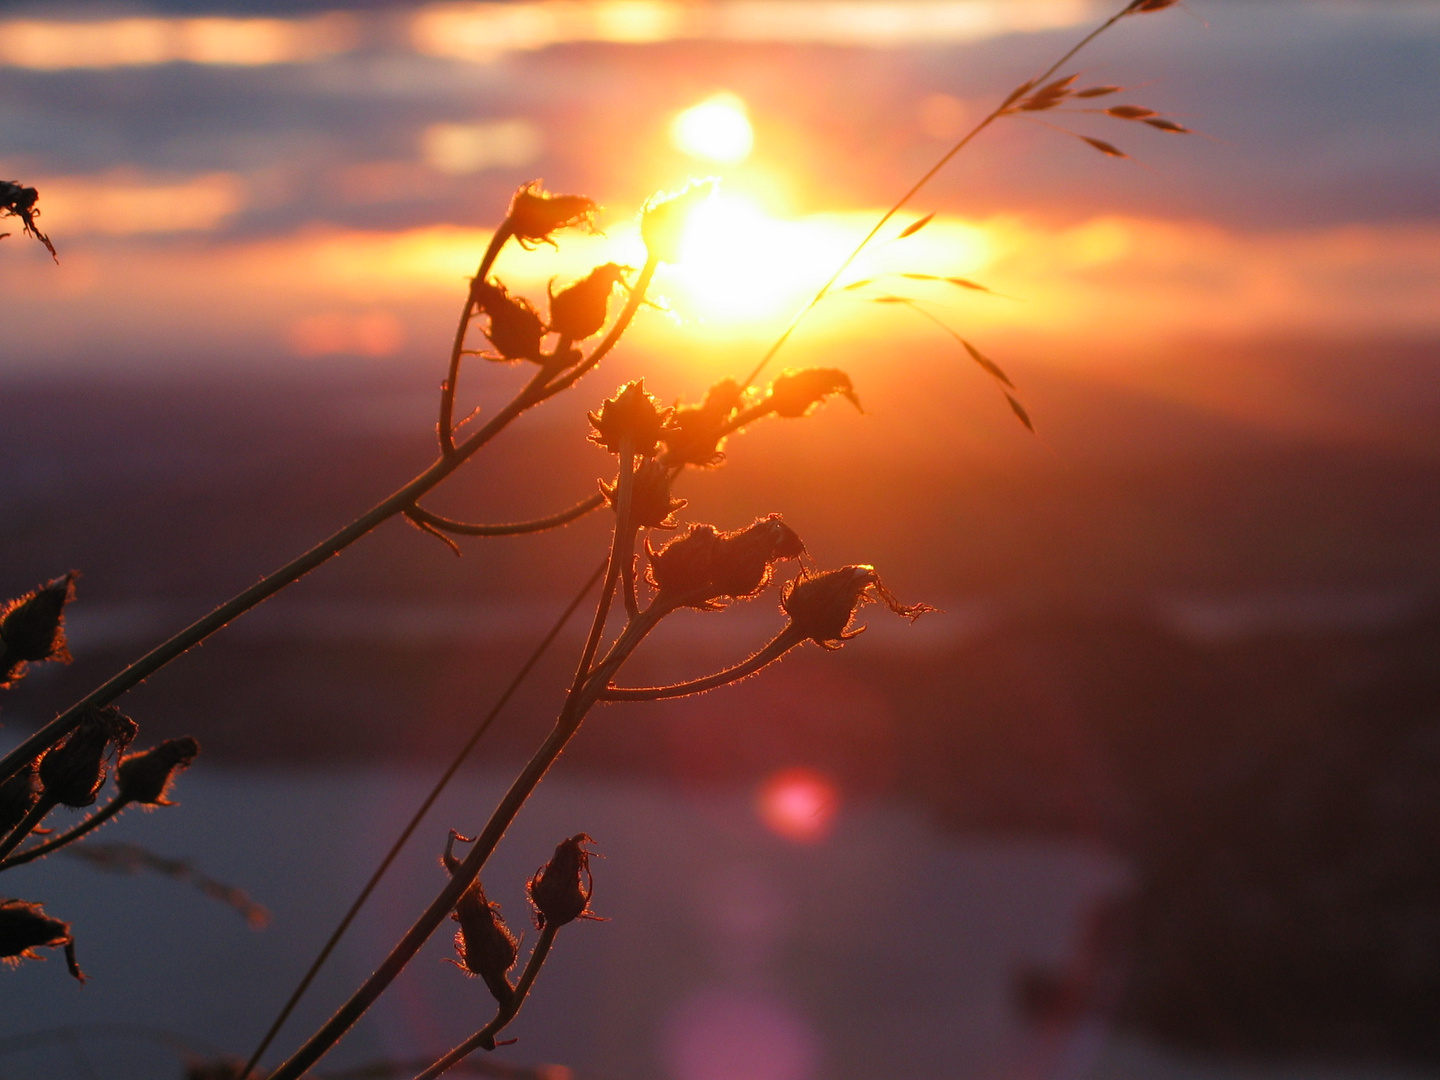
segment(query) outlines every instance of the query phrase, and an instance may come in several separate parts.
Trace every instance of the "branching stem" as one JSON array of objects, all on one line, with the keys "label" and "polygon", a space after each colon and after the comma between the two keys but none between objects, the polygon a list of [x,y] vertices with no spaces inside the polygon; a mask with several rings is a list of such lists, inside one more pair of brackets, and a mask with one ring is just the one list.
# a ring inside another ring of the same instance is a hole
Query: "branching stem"
[{"label": "branching stem", "polygon": [[633,688],[607,687],[598,694],[601,701],[643,701],[667,699],[702,693],[743,679],[767,666],[804,641],[804,635],[788,626],[770,642],[745,661],[728,669],[697,680],[665,686]]},{"label": "branching stem", "polygon": [[49,838],[39,844],[0,859],[0,871],[38,859],[81,838],[113,817],[130,804],[131,800],[122,795],[117,795],[110,802],[65,833]]},{"label": "branching stem", "polygon": [[598,493],[563,511],[546,517],[522,522],[499,524],[474,524],[455,520],[436,514],[416,505],[406,510],[405,515],[412,520],[447,533],[468,536],[491,537],[518,535],[539,532],[562,526],[579,519],[604,504],[603,494]]},{"label": "branching stem", "polygon": [[58,805],[57,800],[42,793],[36,802],[16,826],[0,843],[0,860],[4,860],[43,820],[48,813]]}]

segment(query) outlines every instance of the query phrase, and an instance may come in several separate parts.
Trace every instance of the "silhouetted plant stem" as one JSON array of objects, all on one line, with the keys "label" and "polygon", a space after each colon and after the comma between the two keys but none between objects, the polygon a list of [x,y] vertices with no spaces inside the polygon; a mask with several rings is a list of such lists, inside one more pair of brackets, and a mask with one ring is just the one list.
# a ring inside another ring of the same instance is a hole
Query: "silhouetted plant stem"
[{"label": "silhouetted plant stem", "polygon": [[604,340],[586,360],[556,379],[550,369],[542,368],[520,392],[485,425],[395,493],[305,553],[230,599],[140,658],[31,735],[0,761],[0,782],[5,781],[74,728],[89,709],[107,705],[219,629],[310,572],[390,518],[405,512],[525,411],[570,387],[615,345],[638,310],[658,261],[649,259],[624,308]]},{"label": "silhouetted plant stem", "polygon": [[[583,678],[581,689],[568,695],[553,730],[509,788],[465,858],[454,871],[440,892],[381,964],[341,1008],[295,1054],[270,1074],[269,1080],[297,1080],[336,1043],[388,987],[450,913],[465,890],[475,880],[525,802],[580,727],[599,692],[657,622],[672,610],[674,605],[653,604],[628,626],[588,678]],[[607,575],[613,593],[614,579]]]},{"label": "silhouetted plant stem", "polygon": [[[808,315],[825,297],[861,253],[879,233],[946,165],[978,136],[1003,115],[1013,99],[1008,99],[991,111],[957,142],[888,209],[807,304],[802,308],[761,358],[744,381],[750,386],[781,350]],[[1123,8],[1089,33],[1031,82],[1036,86],[1050,78],[1087,46],[1136,8],[1135,3],[1127,3]]]},{"label": "silhouetted plant stem", "polygon": [[496,1016],[482,1028],[416,1076],[414,1080],[430,1080],[443,1074],[477,1049],[493,1050],[496,1046],[495,1037],[516,1018],[544,962],[560,928],[552,923],[541,930],[536,944],[516,985],[511,1000],[497,1011]]},{"label": "silhouetted plant stem", "polygon": [[420,823],[475,747],[601,578],[608,565],[608,561],[599,565],[530,655],[419,806],[329,937],[236,1079],[246,1080],[281,1029],[346,931]]},{"label": "silhouetted plant stem", "polygon": [[482,537],[495,537],[534,533],[562,526],[582,517],[604,504],[604,496],[598,493],[568,509],[550,516],[523,522],[500,524],[476,524],[458,521],[433,513],[416,505],[405,511],[407,517],[417,522],[451,534]]},{"label": "silhouetted plant stem", "polygon": [[484,282],[500,252],[513,233],[507,216],[506,221],[496,230],[481,260],[459,320],[453,342],[446,381],[442,386],[439,421],[437,429],[442,455],[451,456],[457,452],[454,436],[453,411],[466,336],[476,311],[475,282]]},{"label": "silhouetted plant stem", "polygon": [[0,871],[40,858],[79,839],[112,818],[132,802],[128,797],[116,795],[110,802],[65,833],[48,838],[44,842],[5,857],[0,852]]},{"label": "silhouetted plant stem", "polygon": [[48,813],[58,805],[58,801],[52,796],[47,797],[43,792],[32,807],[8,835],[0,843],[0,860],[5,859],[43,820]]},{"label": "silhouetted plant stem", "polygon": [[745,661],[731,668],[697,680],[664,686],[630,688],[608,687],[600,691],[599,698],[604,701],[646,701],[680,697],[704,692],[748,677],[782,657],[785,653],[805,640],[804,634],[788,626],[769,643]]}]

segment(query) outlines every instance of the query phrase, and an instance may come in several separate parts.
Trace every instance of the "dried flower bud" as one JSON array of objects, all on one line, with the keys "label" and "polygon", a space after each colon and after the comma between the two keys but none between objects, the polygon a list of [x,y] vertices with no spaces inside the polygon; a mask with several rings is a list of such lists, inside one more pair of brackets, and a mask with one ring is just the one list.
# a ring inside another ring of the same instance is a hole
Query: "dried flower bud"
[{"label": "dried flower bud", "polygon": [[687,219],[692,212],[711,197],[718,181],[714,177],[692,181],[679,191],[672,194],[659,193],[649,199],[642,210],[641,235],[650,257],[660,261],[673,263],[679,261],[681,241]]},{"label": "dried flower bud", "polygon": [[588,909],[593,887],[589,863],[591,853],[582,845],[594,843],[588,835],[581,833],[562,841],[557,847],[550,862],[540,868],[528,884],[530,899],[535,909],[534,916],[537,928],[543,930],[548,925],[561,926],[581,918],[595,918]]},{"label": "dried flower bud", "polygon": [[704,610],[716,610],[716,601],[724,597],[739,599],[754,595],[769,582],[776,561],[799,557],[805,550],[802,540],[774,513],[739,531],[719,534],[711,525],[696,525],[657,551],[647,546],[651,581],[672,602]]},{"label": "dried flower bud", "polygon": [[74,942],[69,923],[46,915],[40,904],[14,899],[0,901],[0,961],[17,966],[21,959],[44,959],[32,950],[42,947],[64,947],[69,971],[77,979],[83,982],[85,977],[76,963],[74,952]]},{"label": "dried flower bud", "polygon": [[454,945],[459,961],[452,961],[464,971],[481,977],[497,1001],[503,1006],[508,1005],[513,997],[513,989],[508,976],[518,957],[518,942],[503,920],[498,905],[487,899],[480,881],[476,880],[462,894],[451,916],[460,926],[455,935]]},{"label": "dried flower bud", "polygon": [[655,454],[657,443],[663,435],[673,409],[659,407],[658,400],[644,391],[644,382],[641,378],[618,388],[615,396],[604,401],[598,412],[587,414],[595,430],[590,436],[590,440],[618,455],[621,451],[622,441],[628,436],[632,453],[648,458]]},{"label": "dried flower bud", "polygon": [[[630,511],[630,521],[633,526],[661,529],[674,529],[679,524],[672,515],[687,505],[687,500],[670,497],[671,481],[670,470],[654,458],[646,458],[636,470],[633,481]],[[618,484],[610,485],[601,480],[600,489],[612,509],[616,504]]]},{"label": "dried flower bud", "polygon": [[609,299],[616,285],[624,283],[625,272],[631,269],[612,262],[597,267],[583,279],[558,293],[550,292],[550,328],[576,341],[581,341],[599,332],[607,318]]},{"label": "dried flower bud", "polygon": [[0,612],[0,686],[12,685],[22,675],[25,663],[52,660],[69,662],[71,657],[67,650],[64,626],[64,606],[74,598],[74,584],[77,574],[72,571],[4,604]]},{"label": "dried flower bud", "polygon": [[690,464],[704,467],[714,465],[723,459],[722,449],[728,433],[727,426],[741,406],[745,392],[736,380],[727,378],[711,387],[700,405],[676,407],[664,437],[666,452],[663,459],[667,466]]},{"label": "dried flower bud", "polygon": [[795,629],[824,648],[832,650],[861,633],[865,627],[849,630],[854,614],[863,603],[876,600],[882,602],[894,612],[912,620],[935,609],[925,604],[903,605],[884,587],[872,565],[853,565],[815,575],[802,577],[789,584],[783,595],[782,606]]},{"label": "dried flower bud", "polygon": [[503,285],[476,279],[472,284],[472,296],[479,310],[488,316],[489,324],[485,331],[486,336],[495,348],[497,354],[486,358],[505,361],[524,360],[542,363],[541,341],[546,331],[542,321],[532,305],[523,297],[511,296]]},{"label": "dried flower bud", "polygon": [[107,759],[111,751],[123,752],[138,731],[138,725],[113,706],[93,709],[83,717],[76,729],[61,743],[47,751],[40,761],[38,771],[44,797],[60,804],[78,808],[93,804],[107,773]]},{"label": "dried flower bud", "polygon": [[831,394],[840,393],[860,411],[860,402],[853,389],[849,375],[837,369],[811,368],[807,369],[788,369],[773,381],[768,393],[767,402],[779,416],[793,418],[805,416]]},{"label": "dried flower bud", "polygon": [[538,179],[521,186],[512,198],[506,222],[512,234],[527,249],[534,243],[546,243],[556,247],[552,234],[562,228],[584,225],[594,233],[593,217],[598,208],[590,198],[572,195],[553,195],[543,190]]},{"label": "dried flower bud", "polygon": [[55,247],[49,238],[37,225],[35,220],[40,214],[37,189],[20,184],[14,181],[0,181],[0,216],[9,216],[21,218],[22,224],[22,231],[42,243],[53,257],[58,259]]},{"label": "dried flower bud", "polygon": [[165,741],[149,750],[129,755],[120,760],[116,770],[116,783],[120,797],[127,801],[149,806],[163,806],[174,805],[165,796],[176,772],[188,768],[200,751],[198,742],[189,736]]},{"label": "dried flower bud", "polygon": [[39,796],[37,772],[37,762],[32,761],[0,786],[0,838],[6,835],[21,821],[34,805]]}]

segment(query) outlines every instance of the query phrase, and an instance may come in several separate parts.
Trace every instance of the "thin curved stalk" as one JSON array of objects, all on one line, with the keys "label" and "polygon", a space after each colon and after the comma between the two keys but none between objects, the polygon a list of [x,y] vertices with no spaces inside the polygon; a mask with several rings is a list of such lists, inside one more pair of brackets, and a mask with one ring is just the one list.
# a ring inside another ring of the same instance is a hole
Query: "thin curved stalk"
[{"label": "thin curved stalk", "polygon": [[560,927],[551,923],[542,930],[518,982],[511,999],[489,1023],[416,1076],[414,1080],[434,1080],[478,1049],[494,1050],[496,1037],[518,1014],[551,948]]},{"label": "thin curved stalk", "polygon": [[122,795],[118,796],[70,830],[25,850],[17,852],[0,860],[0,871],[38,859],[79,839],[115,816],[133,801]]},{"label": "thin curved stalk", "polygon": [[539,532],[565,525],[582,517],[604,504],[604,494],[597,493],[572,507],[553,515],[528,521],[503,524],[474,524],[455,520],[436,514],[416,505],[405,511],[406,517],[435,529],[456,535],[490,537],[517,535]]},{"label": "thin curved stalk", "polygon": [[633,494],[634,466],[633,440],[627,435],[620,438],[619,471],[616,484],[615,505],[616,518],[606,575],[590,632],[587,638],[571,689],[572,694],[578,692],[590,675],[590,666],[601,642],[620,572],[625,560],[633,558],[634,530],[629,527],[630,506]]},{"label": "thin curved stalk", "polygon": [[[888,209],[808,303],[800,310],[746,378],[745,385],[750,385],[781,350],[808,315],[825,297],[844,273],[885,226],[965,147],[1003,115],[1012,103],[1012,99],[1004,102],[989,113],[955,144]],[[1089,33],[1033,81],[1035,85],[1042,84],[1087,46],[1136,8],[1132,2]]]},{"label": "thin curved stalk", "polygon": [[580,365],[551,383],[552,372],[542,368],[519,394],[478,431],[457,445],[453,454],[443,455],[409,483],[308,551],[240,593],[150,651],[28,737],[0,761],[0,783],[9,778],[71,730],[89,709],[110,703],[204,639],[336,555],[388,519],[406,511],[520,415],[573,385],[615,344],[638,309],[654,270],[653,260],[648,262],[615,326],[596,351]]},{"label": "thin curved stalk", "polygon": [[599,565],[549,631],[533,651],[417,809],[321,949],[236,1079],[246,1080],[267,1050],[359,912],[422,820],[504,708],[604,574],[608,561]]},{"label": "thin curved stalk", "polygon": [[551,733],[512,784],[472,846],[470,853],[452,874],[445,886],[384,960],[339,1010],[290,1058],[270,1074],[269,1080],[298,1080],[360,1019],[449,915],[463,892],[477,877],[522,806],[579,729],[596,698],[597,689],[605,685],[654,625],[674,608],[653,605],[627,628],[579,692],[569,694]]},{"label": "thin curved stalk", "polygon": [[727,669],[700,679],[665,686],[631,688],[607,687],[598,694],[601,701],[648,701],[681,697],[701,693],[748,677],[777,660],[792,648],[802,643],[806,638],[792,627],[788,627],[744,662]]},{"label": "thin curved stalk", "polygon": [[453,425],[453,411],[464,350],[464,343],[475,314],[474,283],[484,281],[503,247],[513,234],[507,219],[495,232],[480,262],[458,324],[452,347],[446,381],[442,385],[439,420],[437,430],[442,455],[450,456],[456,453]]},{"label": "thin curved stalk", "polygon": [[43,793],[17,825],[0,843],[0,861],[8,856],[41,822],[44,818],[59,803],[52,797],[47,798]]}]

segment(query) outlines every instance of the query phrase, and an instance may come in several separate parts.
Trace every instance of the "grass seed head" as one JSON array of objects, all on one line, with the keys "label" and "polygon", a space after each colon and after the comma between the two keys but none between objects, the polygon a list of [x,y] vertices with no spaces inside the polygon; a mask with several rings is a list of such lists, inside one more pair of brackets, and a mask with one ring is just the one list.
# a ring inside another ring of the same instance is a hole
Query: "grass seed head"
[{"label": "grass seed head", "polygon": [[116,783],[120,796],[128,801],[147,806],[164,806],[173,805],[166,796],[176,773],[189,767],[199,752],[198,742],[189,736],[165,741],[149,750],[129,755],[120,760],[116,770]]},{"label": "grass seed head", "polygon": [[593,890],[593,881],[590,869],[591,852],[584,846],[594,842],[588,835],[581,833],[562,841],[556,848],[551,860],[538,870],[528,884],[528,892],[533,905],[536,927],[542,930],[548,925],[561,926],[583,917],[594,918],[588,907]]}]

